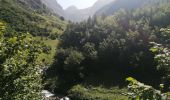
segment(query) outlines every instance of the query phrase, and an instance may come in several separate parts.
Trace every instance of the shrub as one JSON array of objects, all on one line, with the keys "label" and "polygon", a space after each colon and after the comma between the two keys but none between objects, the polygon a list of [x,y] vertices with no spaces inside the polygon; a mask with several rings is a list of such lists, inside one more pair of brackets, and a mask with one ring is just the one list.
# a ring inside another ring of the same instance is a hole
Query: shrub
[{"label": "shrub", "polygon": [[162,82],[165,86],[164,90],[170,90],[170,50],[169,48],[162,45],[163,44],[151,43],[154,45],[151,49],[151,50],[155,55],[155,60],[157,63],[157,69],[160,73],[164,74],[162,76]]},{"label": "shrub", "polygon": [[129,92],[128,94],[130,99],[133,100],[167,100],[167,94],[161,93],[161,91],[159,90],[154,89],[152,86],[146,85],[137,81],[137,80],[131,77],[128,77],[130,78],[125,79],[131,83],[128,85]]},{"label": "shrub", "polygon": [[41,46],[34,41],[29,35],[30,34],[24,34],[20,35],[17,33],[12,36],[6,37],[4,35],[6,29],[5,28],[4,24],[0,22],[0,99],[5,100],[40,100],[41,98],[41,94],[40,96],[42,86],[41,83],[41,76],[40,67],[36,62],[36,60],[38,56],[41,52]]}]

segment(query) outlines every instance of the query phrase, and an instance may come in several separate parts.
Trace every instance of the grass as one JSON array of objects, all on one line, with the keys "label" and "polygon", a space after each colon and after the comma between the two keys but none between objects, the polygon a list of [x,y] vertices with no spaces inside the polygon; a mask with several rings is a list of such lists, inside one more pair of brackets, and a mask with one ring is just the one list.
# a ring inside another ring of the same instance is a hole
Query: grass
[{"label": "grass", "polygon": [[72,89],[70,89],[68,93],[69,94],[69,98],[70,97],[74,100],[128,100],[128,97],[123,94],[125,93],[128,91],[125,89],[120,89],[117,87],[105,88],[101,86],[96,87],[92,86],[87,86],[79,85],[75,85],[77,86],[73,86]]},{"label": "grass", "polygon": [[68,23],[65,21],[61,21],[58,17],[54,16],[50,15],[52,16],[42,15],[44,16],[40,15],[37,14],[37,16],[38,16],[45,20],[45,22],[40,22],[38,25],[40,26],[38,27],[45,28],[51,31],[51,34],[62,34],[64,30],[65,30]]},{"label": "grass", "polygon": [[46,38],[41,39],[41,37],[35,37],[36,40],[40,40],[41,41],[45,44],[51,47],[51,50],[49,54],[41,54],[39,57],[39,61],[43,61],[41,60],[45,59],[45,64],[47,65],[51,65],[53,63],[54,57],[55,56],[57,47],[59,43],[59,40],[53,40]]},{"label": "grass", "polygon": [[170,90],[167,94],[168,96],[168,100],[170,100]]}]

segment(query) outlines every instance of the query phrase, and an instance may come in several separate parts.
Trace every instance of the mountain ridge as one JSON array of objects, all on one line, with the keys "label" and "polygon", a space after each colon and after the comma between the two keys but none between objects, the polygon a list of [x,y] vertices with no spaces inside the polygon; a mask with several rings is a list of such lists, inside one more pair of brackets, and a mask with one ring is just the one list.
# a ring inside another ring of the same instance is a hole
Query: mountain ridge
[{"label": "mountain ridge", "polygon": [[101,8],[110,3],[115,0],[98,0],[93,6],[83,9],[78,9],[77,7],[73,6],[68,7],[67,9],[63,9],[59,3],[55,0],[50,1],[48,0],[41,0],[45,2],[42,2],[49,8],[51,8],[54,12],[60,16],[62,16],[66,18],[68,20],[70,20],[74,22],[78,22],[88,19],[88,18],[93,16],[97,10],[98,11]]},{"label": "mountain ridge", "polygon": [[93,4],[93,6],[83,9],[78,9],[76,10],[75,8],[75,11],[69,12],[66,10],[65,9],[67,16],[66,17],[67,19],[71,19],[74,18],[73,21],[80,22],[80,21],[88,19],[88,18],[93,16],[95,13],[97,11],[101,8],[113,1],[115,0],[98,0],[97,2]]},{"label": "mountain ridge", "polygon": [[153,2],[157,2],[159,0],[114,0],[116,1],[112,2],[109,4],[103,7],[97,11],[96,11],[95,15],[110,15],[115,14],[113,13],[121,9],[130,9],[128,10],[132,9],[139,8],[143,6],[152,2],[153,4]]},{"label": "mountain ridge", "polygon": [[130,9],[137,8],[141,6],[145,3],[149,1],[155,1],[153,0],[118,0],[99,0],[93,4],[93,6],[83,9],[78,9],[77,7],[73,6],[68,7],[67,9],[63,9],[63,8],[57,1],[57,0],[22,0],[14,0],[17,1],[21,5],[27,9],[31,9],[35,10],[36,8],[36,12],[40,13],[44,13],[55,14],[59,16],[59,17],[63,17],[67,20],[69,20],[73,22],[80,22],[84,20],[86,20],[90,17],[93,17],[94,15],[98,16],[105,15],[111,15],[115,12],[121,9]]}]

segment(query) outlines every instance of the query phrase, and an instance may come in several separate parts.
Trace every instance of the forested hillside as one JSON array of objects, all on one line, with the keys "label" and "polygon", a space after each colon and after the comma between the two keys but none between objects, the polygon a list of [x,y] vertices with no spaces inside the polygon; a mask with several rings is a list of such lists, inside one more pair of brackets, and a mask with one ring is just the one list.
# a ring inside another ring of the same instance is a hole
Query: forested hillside
[{"label": "forested hillside", "polygon": [[23,33],[22,34],[11,31],[11,29],[7,28],[6,23],[2,22],[0,22],[0,78],[0,99],[3,100],[24,100],[22,99],[29,100],[33,99],[36,100],[40,100],[41,97],[40,92],[41,94],[42,84],[41,73],[38,73],[41,68],[38,62],[36,62],[37,60],[38,55],[42,53],[43,47],[43,46],[40,42],[33,40],[31,35]]},{"label": "forested hillside", "polygon": [[19,32],[30,32],[32,35],[37,36],[42,36],[54,38],[56,37],[64,31],[66,27],[66,22],[62,20],[51,12],[50,9],[45,6],[41,1],[42,0],[0,0],[0,19],[3,21],[7,22],[10,27]]},{"label": "forested hillside", "polygon": [[[170,0],[110,0],[106,3],[105,0],[98,0],[93,7],[85,9],[89,12],[80,12],[86,10],[79,10],[73,7],[68,9],[73,15],[77,17],[72,10],[78,10],[78,12],[91,14],[87,20],[79,22],[66,21],[64,17],[59,15],[65,13],[61,6],[57,2],[48,0],[0,0],[0,100],[54,100],[62,100],[65,95],[67,99],[76,100],[170,100],[170,19]],[[61,12],[54,11],[54,9],[59,9]],[[99,11],[98,9],[102,7]]]}]

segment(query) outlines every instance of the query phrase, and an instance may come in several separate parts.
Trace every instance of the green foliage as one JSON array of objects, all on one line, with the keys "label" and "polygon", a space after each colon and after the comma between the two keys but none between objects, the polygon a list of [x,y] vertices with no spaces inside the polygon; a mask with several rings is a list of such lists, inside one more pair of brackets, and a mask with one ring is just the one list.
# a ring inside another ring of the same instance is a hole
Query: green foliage
[{"label": "green foliage", "polygon": [[49,37],[52,38],[56,39],[59,34],[63,33],[66,27],[66,22],[59,19],[59,17],[53,14],[42,4],[41,0],[33,0],[29,1],[25,0],[1,0],[0,3],[0,19],[4,21],[14,30],[18,32],[28,32],[35,36]]},{"label": "green foliage", "polygon": [[169,48],[162,45],[163,44],[151,43],[154,45],[151,49],[153,53],[154,51],[155,55],[155,60],[158,64],[157,66],[157,70],[161,72],[159,73],[162,73],[162,83],[165,84],[165,90],[169,90],[170,88],[170,80],[169,82],[170,78],[170,50]]},{"label": "green foliage", "polygon": [[151,86],[149,86],[139,82],[135,79],[131,77],[128,77],[130,78],[125,79],[131,83],[128,85],[129,92],[128,94],[130,98],[130,99],[135,100],[167,100],[167,95],[162,93],[161,92],[161,91],[155,89]]},{"label": "green foliage", "polygon": [[165,29],[163,28],[159,31],[161,32],[160,35],[159,35],[162,40],[163,41],[167,44],[170,44],[170,29]]},{"label": "green foliage", "polygon": [[168,97],[168,100],[170,99],[170,92],[167,93]]},{"label": "green foliage", "polygon": [[95,44],[93,43],[91,43],[87,42],[83,47],[83,49],[85,57],[89,58],[91,60],[95,60],[97,57],[97,52],[95,48]]},{"label": "green foliage", "polygon": [[42,41],[44,45],[43,47],[45,52],[46,50],[46,53],[40,54],[39,59],[39,61],[45,61],[43,63],[47,66],[51,65],[53,63],[55,54],[56,52],[56,47],[58,46],[59,42],[59,40],[53,40],[43,37],[45,38],[38,37],[34,37],[35,40]]},{"label": "green foliage", "polygon": [[[78,23],[70,23],[64,33],[61,37],[61,41],[59,45],[57,53],[55,57],[54,63],[52,67],[47,70],[47,75],[51,76],[48,80],[56,79],[50,82],[50,90],[53,90],[55,92],[61,91],[65,93],[76,84],[83,82],[92,77],[94,77],[92,84],[96,79],[100,80],[100,84],[105,86],[104,82],[105,84],[109,81],[111,85],[125,86],[124,78],[130,76],[134,77],[143,83],[148,84],[156,88],[158,88],[160,84],[164,83],[164,91],[169,91],[169,79],[165,77],[169,76],[169,58],[167,58],[166,54],[170,55],[169,54],[169,30],[167,29],[170,24],[169,19],[170,4],[169,0],[157,0],[156,3],[152,0],[151,2],[142,7],[135,9],[130,10],[126,9],[115,12],[114,15],[105,17],[106,16],[96,17],[90,18],[86,21]],[[159,51],[158,47],[151,48],[152,46],[149,42],[156,42],[162,44],[162,46],[166,46],[166,48],[158,54],[161,54],[161,58],[155,56]],[[149,94],[149,99],[153,95],[155,95],[153,89],[151,89],[151,94]],[[79,88],[74,91],[80,90],[85,90],[81,87],[77,87]],[[167,82],[163,82],[162,78],[165,78]],[[76,91],[74,95],[76,99]],[[104,79],[103,78],[104,76],[108,76]],[[149,90],[145,92],[150,92],[150,88]],[[84,95],[82,91],[80,94]],[[114,80],[111,82],[108,80]],[[114,79],[110,78],[114,77]]]},{"label": "green foliage", "polygon": [[128,100],[128,97],[127,97],[122,94],[126,91],[125,90],[116,88],[109,88],[109,89],[101,87],[96,87],[90,86],[92,87],[86,87],[82,85],[75,85],[77,86],[73,86],[72,89],[70,89],[68,93],[70,95],[68,96],[75,100]]},{"label": "green foliage", "polygon": [[[84,61],[84,58],[82,54],[76,51],[72,51],[72,53],[71,51],[69,55],[64,62],[67,67],[68,64],[68,67],[73,66],[79,65],[82,61],[83,59]],[[66,70],[68,69],[66,68],[65,68]]]},{"label": "green foliage", "polygon": [[[82,71],[84,67],[83,66],[79,66],[81,65],[83,60],[85,59],[82,53],[73,49],[71,50],[67,49],[69,50],[59,50],[58,52],[58,56],[56,56],[60,59],[62,58],[63,61],[59,60],[58,61],[59,64],[62,64],[58,66],[61,66],[63,64],[65,65],[59,69],[58,70],[59,73],[64,73],[63,77],[65,77],[65,78],[70,80],[68,81],[73,81],[73,82],[79,79],[79,78],[83,78],[83,74]],[[74,78],[74,80],[69,78],[72,78],[70,77]]]},{"label": "green foliage", "polygon": [[41,81],[41,75],[42,73],[40,72],[41,68],[37,63],[36,61],[38,57],[38,56],[42,51],[41,45],[36,42],[37,41],[32,40],[32,37],[28,34],[22,34],[14,33],[14,35],[8,37],[4,36],[5,30],[6,30],[4,24],[0,22],[0,35],[1,33],[0,40],[0,98],[3,100],[29,100],[31,99],[36,100],[40,100],[41,98],[41,92],[42,86]]}]

